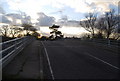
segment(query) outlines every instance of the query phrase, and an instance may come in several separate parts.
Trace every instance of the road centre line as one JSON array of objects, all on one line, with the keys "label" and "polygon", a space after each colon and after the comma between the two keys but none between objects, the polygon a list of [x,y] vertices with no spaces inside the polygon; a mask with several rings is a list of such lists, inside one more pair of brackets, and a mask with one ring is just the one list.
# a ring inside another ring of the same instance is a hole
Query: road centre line
[{"label": "road centre line", "polygon": [[47,50],[42,41],[41,42],[44,48],[47,59],[49,67],[52,77],[53,81],[55,79],[53,73],[52,69],[49,58]]}]

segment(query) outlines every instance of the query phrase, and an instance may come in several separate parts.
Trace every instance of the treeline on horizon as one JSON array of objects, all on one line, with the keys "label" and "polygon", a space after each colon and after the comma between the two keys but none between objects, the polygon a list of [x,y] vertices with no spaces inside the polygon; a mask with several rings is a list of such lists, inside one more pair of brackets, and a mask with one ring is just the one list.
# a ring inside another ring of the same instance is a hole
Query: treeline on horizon
[{"label": "treeline on horizon", "polygon": [[[109,39],[120,40],[120,16],[119,14],[115,14],[115,10],[114,9],[110,9],[107,13],[106,11],[105,14],[99,17],[98,17],[97,13],[94,12],[88,13],[85,15],[85,20],[80,21],[80,26],[81,26],[91,34],[86,34],[82,37],[84,38],[93,39],[93,38],[100,39]],[[9,25],[3,25],[2,28],[0,28],[1,37],[3,37],[3,40],[1,41],[5,41],[18,37],[28,36],[32,36],[37,37],[37,38],[41,36],[40,33],[38,33],[36,28],[31,24],[27,23],[24,23],[20,26],[22,27],[18,27],[17,25],[7,26]],[[52,30],[52,32],[50,32],[50,37],[43,36],[44,38],[55,39],[59,39],[64,38],[64,36],[61,31],[58,31],[59,26],[57,25],[53,25],[53,26],[48,28]],[[72,37],[75,38],[77,37]]]}]

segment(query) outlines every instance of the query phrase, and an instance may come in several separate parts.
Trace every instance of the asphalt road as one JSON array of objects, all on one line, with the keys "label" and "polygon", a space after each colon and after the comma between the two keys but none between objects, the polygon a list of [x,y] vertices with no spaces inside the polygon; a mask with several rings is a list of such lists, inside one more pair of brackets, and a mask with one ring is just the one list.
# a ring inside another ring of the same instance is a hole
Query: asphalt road
[{"label": "asphalt road", "polygon": [[3,70],[2,75],[3,79],[46,79],[118,79],[119,77],[119,73],[120,69],[118,60],[119,56],[117,49],[114,48],[114,50],[105,46],[91,43],[83,41],[78,40],[54,41],[46,41],[34,40],[34,41],[24,48],[24,50],[19,53]]},{"label": "asphalt road", "polygon": [[107,47],[100,47],[100,46],[96,44],[92,45],[94,44],[78,41],[41,41],[41,42],[44,47],[44,57],[45,55],[48,62],[48,65],[52,79],[118,79],[119,77],[119,73],[120,69],[118,61],[118,55],[117,50],[115,53],[114,50],[110,49],[111,51],[105,49],[103,49]]}]

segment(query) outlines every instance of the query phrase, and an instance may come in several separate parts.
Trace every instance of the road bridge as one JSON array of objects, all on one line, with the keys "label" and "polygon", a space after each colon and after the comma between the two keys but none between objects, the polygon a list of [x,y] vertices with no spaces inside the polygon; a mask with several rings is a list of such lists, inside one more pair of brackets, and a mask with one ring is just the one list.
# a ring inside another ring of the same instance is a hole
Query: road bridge
[{"label": "road bridge", "polygon": [[[60,79],[118,79],[119,77],[119,73],[120,69],[119,64],[119,57],[118,48],[115,48],[114,50],[106,46],[105,46],[91,42],[76,40],[71,40],[53,41],[43,41],[37,40],[31,37],[24,37],[26,38],[19,39],[15,39],[12,41],[10,41],[6,44],[7,42],[5,42],[5,43],[7,46],[3,46],[2,52],[2,56],[3,55],[1,59],[3,63],[2,74],[2,78],[5,79],[34,79],[41,80],[49,79],[53,80]],[[11,46],[11,50],[5,49],[9,47],[10,47]],[[5,51],[10,51],[6,53]],[[11,42],[11,44],[10,46],[9,44]],[[12,42],[13,42],[15,43],[12,44]]]}]

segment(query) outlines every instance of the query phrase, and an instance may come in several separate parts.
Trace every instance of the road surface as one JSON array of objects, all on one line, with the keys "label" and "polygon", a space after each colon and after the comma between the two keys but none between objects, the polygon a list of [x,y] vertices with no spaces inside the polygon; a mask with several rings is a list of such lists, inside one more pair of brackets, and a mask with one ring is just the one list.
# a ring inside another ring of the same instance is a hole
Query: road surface
[{"label": "road surface", "polygon": [[36,40],[28,46],[9,63],[3,70],[3,79],[54,79],[52,80],[57,79],[118,79],[119,77],[119,73],[120,69],[118,61],[118,52],[115,50],[102,46],[100,46],[96,44],[85,42],[79,40],[75,40],[57,41],[42,41]]},{"label": "road surface", "polygon": [[116,79],[118,78],[119,70],[120,70],[118,62],[118,53],[112,52],[99,47],[98,45],[94,45],[87,43],[79,41],[47,41],[45,42],[41,42],[44,47],[46,55],[47,57],[48,55],[48,59],[50,63],[50,65],[49,66],[51,71],[51,75],[53,75],[53,79]]}]

